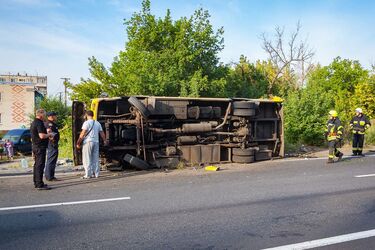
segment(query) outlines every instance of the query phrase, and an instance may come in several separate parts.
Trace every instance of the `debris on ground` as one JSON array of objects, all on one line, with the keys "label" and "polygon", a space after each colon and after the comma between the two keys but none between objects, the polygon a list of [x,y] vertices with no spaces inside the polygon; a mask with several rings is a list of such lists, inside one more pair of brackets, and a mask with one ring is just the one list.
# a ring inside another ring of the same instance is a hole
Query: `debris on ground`
[{"label": "debris on ground", "polygon": [[219,171],[220,169],[220,167],[214,166],[206,166],[205,169],[207,171]]}]

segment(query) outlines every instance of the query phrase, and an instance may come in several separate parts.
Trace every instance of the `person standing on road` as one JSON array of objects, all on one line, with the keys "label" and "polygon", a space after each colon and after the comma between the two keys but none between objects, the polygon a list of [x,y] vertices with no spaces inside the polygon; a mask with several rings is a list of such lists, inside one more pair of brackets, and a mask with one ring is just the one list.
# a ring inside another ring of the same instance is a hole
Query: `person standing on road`
[{"label": "person standing on road", "polygon": [[329,151],[328,159],[327,163],[334,163],[334,156],[338,157],[338,160],[341,160],[343,155],[337,148],[341,147],[341,144],[343,132],[343,127],[336,111],[332,109],[329,113],[330,118],[329,119],[326,126],[325,135],[327,139],[328,143]]},{"label": "person standing on road", "polygon": [[44,109],[40,109],[36,111],[36,117],[32,123],[30,128],[32,140],[32,150],[34,157],[33,175],[34,185],[38,190],[47,190],[51,189],[43,182],[43,174],[45,166],[46,156],[46,152],[49,138],[54,134],[48,133],[44,125],[45,116],[46,114]]},{"label": "person standing on road", "polygon": [[13,160],[14,155],[14,151],[13,142],[11,140],[7,139],[4,145],[5,151],[6,149],[7,159],[9,160]]},{"label": "person standing on road", "polygon": [[45,170],[45,178],[49,181],[58,181],[58,180],[55,176],[55,171],[56,165],[58,158],[58,144],[60,137],[58,127],[56,123],[57,119],[57,113],[55,112],[48,112],[47,115],[47,121],[45,124],[48,133],[52,133],[54,135],[49,139],[47,153],[47,158]]},{"label": "person standing on road", "polygon": [[93,115],[94,117],[93,111],[86,111],[86,116],[87,120],[83,123],[82,128],[76,147],[79,149],[83,141],[82,152],[83,162],[83,166],[85,170],[85,175],[81,178],[86,179],[93,177],[98,178],[100,173],[99,156],[99,134],[102,139],[105,143],[105,135],[102,128],[101,124],[95,120],[93,120]]},{"label": "person standing on road", "polygon": [[365,156],[362,154],[363,148],[365,131],[371,126],[371,124],[369,120],[363,113],[362,109],[360,108],[356,108],[355,111],[355,115],[350,122],[350,127],[352,130],[353,135],[353,139],[352,146],[353,156],[359,155],[360,156]]}]

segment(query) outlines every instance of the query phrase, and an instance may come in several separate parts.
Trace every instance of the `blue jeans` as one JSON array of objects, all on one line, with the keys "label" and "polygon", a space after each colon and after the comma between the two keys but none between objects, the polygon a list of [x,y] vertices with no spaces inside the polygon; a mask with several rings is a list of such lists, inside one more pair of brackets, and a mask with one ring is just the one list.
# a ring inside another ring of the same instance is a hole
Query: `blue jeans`
[{"label": "blue jeans", "polygon": [[55,171],[56,165],[58,158],[58,146],[51,143],[49,143],[47,151],[47,158],[45,170],[45,176],[47,180],[50,180],[55,177]]}]

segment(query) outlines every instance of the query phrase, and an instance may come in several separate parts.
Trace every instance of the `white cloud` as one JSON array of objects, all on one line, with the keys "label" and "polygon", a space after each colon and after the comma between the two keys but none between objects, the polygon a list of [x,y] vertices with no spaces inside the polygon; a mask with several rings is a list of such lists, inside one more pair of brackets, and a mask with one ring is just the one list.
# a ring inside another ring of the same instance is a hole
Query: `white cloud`
[{"label": "white cloud", "polygon": [[98,40],[91,40],[79,35],[59,28],[52,30],[36,27],[26,24],[17,24],[13,23],[4,26],[0,31],[0,53],[5,60],[0,60],[0,65],[1,73],[9,72],[16,73],[25,71],[30,74],[48,75],[49,91],[50,94],[55,94],[61,86],[61,82],[60,77],[70,77],[73,83],[77,83],[81,77],[89,77],[88,64],[88,57],[94,56],[101,60],[105,65],[109,65],[114,57],[122,47],[122,44],[107,44]]}]

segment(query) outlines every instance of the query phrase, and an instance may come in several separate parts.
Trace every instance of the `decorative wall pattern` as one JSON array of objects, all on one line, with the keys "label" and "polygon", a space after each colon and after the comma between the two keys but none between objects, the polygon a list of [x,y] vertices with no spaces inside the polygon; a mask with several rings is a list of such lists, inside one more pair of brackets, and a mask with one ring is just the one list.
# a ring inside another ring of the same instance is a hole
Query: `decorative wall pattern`
[{"label": "decorative wall pattern", "polygon": [[19,85],[15,85],[11,87],[12,97],[12,104],[11,109],[12,119],[12,123],[24,123],[28,121],[27,117],[26,116],[26,107],[24,102],[25,96],[25,89],[23,86]]}]

